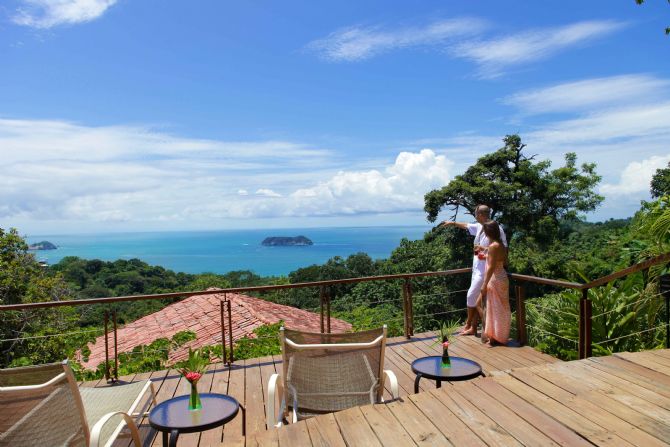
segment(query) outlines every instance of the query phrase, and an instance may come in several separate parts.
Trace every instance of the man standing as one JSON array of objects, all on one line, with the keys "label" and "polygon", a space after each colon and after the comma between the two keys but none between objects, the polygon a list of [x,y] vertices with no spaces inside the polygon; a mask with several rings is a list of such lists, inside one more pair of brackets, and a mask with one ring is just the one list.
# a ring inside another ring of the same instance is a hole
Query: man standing
[{"label": "man standing", "polygon": [[[476,305],[477,300],[480,294],[485,275],[486,263],[486,252],[490,242],[485,234],[484,235],[482,224],[490,220],[490,208],[485,205],[478,205],[475,209],[474,215],[477,223],[465,223],[450,221],[444,221],[440,225],[448,226],[452,225],[466,230],[475,237],[474,242],[474,252],[471,284],[467,294],[467,319],[461,335],[475,335],[477,330],[480,315]],[[508,245],[503,228],[500,227],[501,239],[504,245],[507,249]]]}]

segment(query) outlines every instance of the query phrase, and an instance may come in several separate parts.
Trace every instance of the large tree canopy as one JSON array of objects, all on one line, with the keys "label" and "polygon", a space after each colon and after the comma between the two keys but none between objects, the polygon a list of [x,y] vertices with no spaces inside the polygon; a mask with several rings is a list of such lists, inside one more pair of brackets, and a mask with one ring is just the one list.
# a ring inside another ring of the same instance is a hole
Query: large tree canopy
[{"label": "large tree canopy", "polygon": [[668,167],[663,169],[657,169],[655,173],[652,178],[650,186],[650,190],[652,198],[658,198],[665,195],[670,195],[670,163],[668,163]]},{"label": "large tree canopy", "polygon": [[453,212],[453,219],[457,218],[459,211],[463,210],[472,215],[477,204],[485,204],[491,207],[493,218],[503,224],[509,237],[519,234],[530,234],[539,241],[550,241],[558,230],[558,224],[560,219],[577,220],[580,213],[594,210],[604,198],[593,191],[601,177],[595,173],[595,163],[583,163],[580,169],[576,167],[576,154],[566,153],[564,166],[550,171],[551,162],[547,160],[535,162],[534,156],[528,157],[523,153],[525,146],[518,135],[508,135],[503,139],[505,146],[496,151],[482,157],[462,175],[457,176],[443,188],[431,191],[425,195],[425,209],[429,221],[434,222],[442,209],[446,207]]}]

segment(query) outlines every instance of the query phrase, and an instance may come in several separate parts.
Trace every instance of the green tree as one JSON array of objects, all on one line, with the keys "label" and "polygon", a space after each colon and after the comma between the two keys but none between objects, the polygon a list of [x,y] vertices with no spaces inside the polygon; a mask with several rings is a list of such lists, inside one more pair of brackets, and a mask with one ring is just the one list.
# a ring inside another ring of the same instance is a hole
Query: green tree
[{"label": "green tree", "polygon": [[[72,308],[55,308],[30,311],[6,311],[0,313],[0,365],[5,366],[13,363],[25,364],[61,360],[70,352],[73,352],[72,341],[66,337],[56,335],[73,331],[77,326],[76,314]],[[71,299],[71,293],[60,275],[49,275],[46,269],[40,266],[33,255],[28,252],[28,245],[15,229],[5,230],[0,227],[0,304],[20,304]]]},{"label": "green tree", "polygon": [[663,169],[660,168],[656,170],[656,173],[652,177],[650,186],[650,190],[652,198],[658,198],[665,195],[670,195],[670,163],[668,163],[668,167]]},{"label": "green tree", "polygon": [[602,178],[595,173],[595,163],[583,163],[579,169],[576,165],[576,154],[568,153],[565,157],[565,165],[553,170],[549,170],[551,164],[549,160],[534,162],[534,156],[528,157],[523,152],[525,146],[518,135],[508,135],[503,139],[504,147],[481,158],[463,174],[457,176],[443,188],[431,191],[425,195],[425,209],[429,221],[434,222],[442,209],[446,207],[452,209],[455,220],[460,210],[472,215],[477,204],[486,204],[492,208],[492,217],[502,223],[510,239],[516,235],[528,235],[543,243],[551,242],[558,233],[560,220],[577,220],[581,213],[594,210],[602,201],[603,197],[595,193],[594,188]]}]

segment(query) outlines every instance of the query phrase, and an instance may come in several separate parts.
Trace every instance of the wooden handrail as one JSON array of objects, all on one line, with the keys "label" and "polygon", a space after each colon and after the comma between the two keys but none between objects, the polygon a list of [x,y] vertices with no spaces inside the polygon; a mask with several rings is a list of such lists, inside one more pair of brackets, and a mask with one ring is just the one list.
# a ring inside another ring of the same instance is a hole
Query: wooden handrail
[{"label": "wooden handrail", "polygon": [[546,285],[575,289],[580,289],[583,285],[579,283],[557,280],[550,279],[539,277],[517,274],[511,274],[508,276],[517,281],[530,282]]},{"label": "wooden handrail", "polygon": [[582,289],[588,289],[600,286],[633,273],[636,273],[640,271],[645,270],[655,265],[661,264],[666,262],[670,262],[670,252],[668,252],[627,268],[602,277],[581,286]]},{"label": "wooden handrail", "polygon": [[[108,304],[120,302],[145,300],[178,298],[202,295],[209,295],[225,293],[252,292],[268,291],[309,287],[316,287],[372,281],[403,279],[408,279],[420,277],[449,276],[471,272],[472,268],[462,268],[443,271],[398,274],[363,277],[289,284],[242,287],[203,291],[197,291],[114,297],[96,298],[76,300],[55,301],[32,303],[0,305],[0,311],[11,311],[54,307],[99,304]],[[652,266],[666,262],[670,262],[670,252],[668,252],[609,275],[597,279],[585,284],[519,274],[509,274],[512,279],[520,281],[580,290],[593,288],[602,285],[630,274],[644,270]]]},{"label": "wooden handrail", "polygon": [[421,277],[449,276],[471,272],[472,268],[463,268],[443,271],[398,274],[363,277],[289,284],[242,287],[213,290],[169,293],[144,295],[137,295],[117,297],[93,298],[89,299],[57,301],[4,305],[0,305],[0,311],[21,310],[40,308],[97,304],[109,304],[119,302],[175,298],[226,293],[268,291],[309,287],[315,287],[371,281],[402,279]]}]

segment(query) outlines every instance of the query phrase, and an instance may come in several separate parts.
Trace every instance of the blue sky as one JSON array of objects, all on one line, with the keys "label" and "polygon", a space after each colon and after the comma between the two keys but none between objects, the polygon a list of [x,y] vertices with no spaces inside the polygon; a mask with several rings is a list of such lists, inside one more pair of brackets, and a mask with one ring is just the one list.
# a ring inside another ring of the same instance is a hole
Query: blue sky
[{"label": "blue sky", "polygon": [[484,154],[499,148],[504,134],[520,133],[529,153],[559,165],[566,151],[578,152],[578,162],[596,162],[603,180],[598,189],[608,199],[588,220],[630,216],[648,196],[648,182],[654,171],[670,162],[670,38],[662,34],[670,22],[670,5],[658,0],[638,7],[633,0],[602,1],[354,2],[248,2],[141,0],[8,0],[0,8],[0,227],[17,227],[22,233],[41,233],[282,227],[424,224],[423,193],[447,183]]}]

